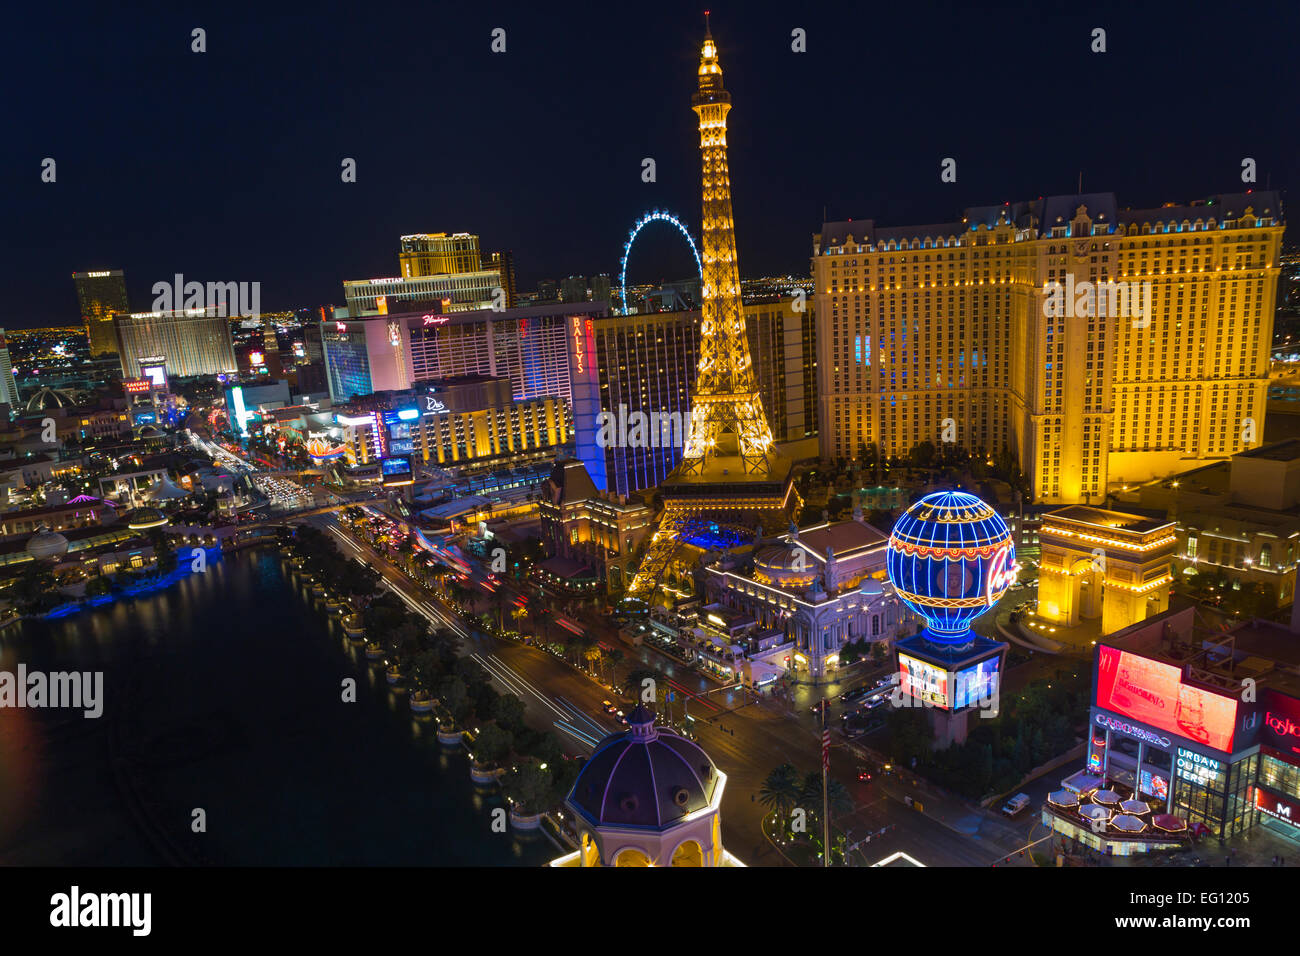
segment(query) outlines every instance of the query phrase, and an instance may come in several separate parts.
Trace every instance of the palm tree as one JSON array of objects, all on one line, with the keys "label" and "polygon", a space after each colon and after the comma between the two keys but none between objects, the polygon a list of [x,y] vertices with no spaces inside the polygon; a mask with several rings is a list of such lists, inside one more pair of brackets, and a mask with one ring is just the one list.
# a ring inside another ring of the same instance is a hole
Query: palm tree
[{"label": "palm tree", "polygon": [[518,634],[521,626],[520,621],[528,614],[524,608],[516,607],[511,611],[510,615],[515,623],[516,634],[517,632]]},{"label": "palm tree", "polygon": [[[809,810],[811,815],[821,817],[823,795],[821,771],[812,771],[805,775],[800,792],[800,799]],[[854,803],[846,788],[839,781],[830,778],[827,791],[830,814],[832,820],[838,815],[850,812],[854,809]]]},{"label": "palm tree", "polygon": [[759,797],[763,804],[772,808],[780,818],[786,818],[798,803],[801,796],[801,791],[798,773],[794,766],[786,762],[770,771],[760,788]]},{"label": "palm tree", "polygon": [[603,679],[603,667],[600,666],[603,661],[601,652],[594,641],[588,639],[581,642],[585,648],[583,655],[588,664],[594,664],[600,667],[601,675]]}]

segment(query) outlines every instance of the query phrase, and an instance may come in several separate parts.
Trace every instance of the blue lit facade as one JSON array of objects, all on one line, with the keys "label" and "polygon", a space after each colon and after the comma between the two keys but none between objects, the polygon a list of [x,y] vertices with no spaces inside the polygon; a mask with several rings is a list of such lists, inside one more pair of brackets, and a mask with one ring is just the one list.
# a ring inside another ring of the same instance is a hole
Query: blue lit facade
[{"label": "blue lit facade", "polygon": [[911,505],[897,522],[888,542],[887,574],[901,600],[927,621],[927,638],[937,644],[959,644],[971,640],[970,623],[993,607],[1015,580],[1016,569],[1012,536],[1004,519],[977,496],[953,491],[931,494]]},{"label": "blue lit facade", "polygon": [[356,331],[341,330],[326,328],[321,334],[327,374],[328,387],[332,400],[344,403],[355,396],[366,396],[374,391],[370,369],[370,362],[365,332],[359,323]]}]

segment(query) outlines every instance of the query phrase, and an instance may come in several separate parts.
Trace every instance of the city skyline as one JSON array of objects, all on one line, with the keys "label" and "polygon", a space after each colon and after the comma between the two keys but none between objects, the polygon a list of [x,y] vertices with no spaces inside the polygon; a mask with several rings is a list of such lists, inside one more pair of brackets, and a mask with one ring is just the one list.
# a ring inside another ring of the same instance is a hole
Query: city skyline
[{"label": "city skyline", "polygon": [[[648,208],[672,209],[698,235],[689,111],[663,108],[686,94],[683,68],[694,55],[679,26],[700,20],[697,6],[669,5],[659,17],[609,11],[578,30],[530,9],[438,13],[437,36],[454,39],[432,54],[416,40],[431,13],[407,13],[370,71],[321,72],[319,60],[390,24],[380,13],[327,9],[310,22],[272,17],[253,26],[225,13],[200,26],[171,15],[144,21],[122,13],[76,19],[58,37],[67,66],[17,104],[33,153],[2,160],[10,191],[9,222],[30,241],[11,255],[9,280],[21,305],[0,316],[9,329],[77,323],[77,302],[66,278],[72,271],[123,269],[134,308],[145,306],[151,285],[179,272],[214,281],[261,281],[269,310],[341,304],[343,280],[398,274],[396,238],[422,230],[477,233],[486,249],[512,250],[521,289],[533,289],[539,279],[615,272],[626,230]],[[908,43],[864,43],[850,27],[861,14],[716,6],[714,23],[726,25],[720,54],[734,65],[740,109],[731,120],[737,228],[746,276],[805,272],[821,222],[868,217],[883,225],[945,221],[956,209],[1076,191],[1113,191],[1137,209],[1243,190],[1241,161],[1254,159],[1258,188],[1284,189],[1296,176],[1297,134],[1285,121],[1295,65],[1264,47],[1288,29],[1265,32],[1189,7],[1175,20],[1153,11],[1099,10],[1047,22],[988,11],[947,12],[951,29],[924,34],[934,68],[922,67]],[[1193,94],[1157,102],[1131,85],[1133,74],[1157,63],[1204,62],[1245,42],[1253,50],[1245,103],[1234,80],[1197,85]],[[467,69],[477,76],[477,96],[442,98],[452,125],[470,132],[449,142],[437,124],[411,128],[400,89],[414,81],[439,90]],[[640,242],[629,279],[674,279],[689,274],[690,254],[668,233]],[[1046,75],[1062,82],[1006,81],[968,49],[1044,50]],[[149,89],[107,57],[110,47],[127,60],[159,56],[175,66],[171,84]],[[869,37],[921,35],[925,10],[873,13]],[[33,68],[55,36],[38,33],[3,69],[17,75]],[[228,129],[241,130],[254,148],[235,152],[193,146]],[[969,109],[960,74],[987,76],[987,108]],[[74,138],[63,107],[99,91]],[[194,135],[158,136],[159,116],[193,120]],[[1067,116],[1059,103],[1077,87],[1086,100]],[[1018,83],[1011,113],[991,92]],[[190,31],[205,28],[207,52],[191,53]],[[340,162],[356,159],[356,183],[341,182]],[[56,160],[56,182],[40,182],[44,157]],[[1106,29],[1106,53],[1090,52],[1096,26]],[[505,29],[505,53],[491,53],[492,29]],[[956,159],[956,182],[941,181],[941,162]],[[655,159],[656,182],[642,182],[643,159]],[[794,30],[803,30],[807,53],[792,52]],[[1208,121],[1214,134],[1205,145],[1194,134]],[[484,119],[482,101],[508,106]],[[584,83],[587,74],[608,75],[613,83]],[[270,97],[249,96],[253,83],[265,85]],[[581,65],[574,70],[550,70],[553,61]],[[1279,8],[1282,25],[1297,14]]]},{"label": "city skyline", "polygon": [[[737,5],[709,10],[664,5],[567,16],[550,10],[318,9],[312,17],[91,12],[53,47],[68,69],[21,108],[94,76],[99,97],[14,206],[10,293],[38,331],[0,315],[0,864],[40,891],[14,918],[56,928],[112,926],[146,936],[192,910],[238,920],[234,891],[260,903],[257,868],[412,867],[635,868],[863,868],[883,886],[885,867],[1020,869],[1029,894],[957,895],[947,925],[982,928],[994,914],[1076,927],[1243,928],[1278,907],[1250,888],[1300,844],[1300,336],[1300,253],[1285,253],[1285,181],[1300,170],[1289,106],[1288,11],[1253,29],[1196,11],[845,9]],[[1223,866],[1206,892],[1132,892],[1175,867]],[[250,872],[245,888],[181,895],[190,870]],[[434,890],[471,921],[512,899]],[[20,140],[44,154],[49,111]],[[446,934],[417,919],[406,934],[424,944]],[[167,115],[153,140],[139,134],[151,107]],[[71,285],[77,317],[49,318]],[[42,59],[43,26],[15,60]],[[176,135],[193,109],[209,123]],[[933,869],[921,893],[947,892]]]}]

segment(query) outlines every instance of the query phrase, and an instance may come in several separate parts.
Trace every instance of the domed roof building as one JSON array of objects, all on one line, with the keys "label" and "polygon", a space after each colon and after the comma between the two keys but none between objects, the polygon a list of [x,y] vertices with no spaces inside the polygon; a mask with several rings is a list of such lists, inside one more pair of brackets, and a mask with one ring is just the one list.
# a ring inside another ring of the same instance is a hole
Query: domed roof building
[{"label": "domed roof building", "polygon": [[74,396],[68,391],[47,386],[37,390],[28,400],[26,404],[26,410],[30,412],[42,411],[50,407],[59,408],[68,408],[76,404]]},{"label": "domed roof building", "polygon": [[27,553],[33,560],[38,561],[56,558],[66,553],[69,546],[68,540],[61,534],[43,526],[26,542],[25,549]]},{"label": "domed roof building", "polygon": [[135,510],[128,515],[128,528],[132,530],[144,530],[168,525],[170,519],[159,509],[152,507],[144,507]]},{"label": "domed roof building", "polygon": [[640,705],[629,716],[629,730],[606,736],[586,763],[565,803],[576,816],[581,844],[580,850],[552,862],[551,866],[677,866],[681,867],[744,866],[722,847],[719,810],[726,778],[701,747],[680,735],[654,726],[654,714]]}]

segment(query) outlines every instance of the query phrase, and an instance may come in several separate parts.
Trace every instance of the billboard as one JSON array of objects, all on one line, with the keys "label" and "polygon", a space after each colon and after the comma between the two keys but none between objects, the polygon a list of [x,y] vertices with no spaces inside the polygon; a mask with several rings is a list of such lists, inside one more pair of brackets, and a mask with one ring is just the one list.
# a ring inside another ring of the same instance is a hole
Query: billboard
[{"label": "billboard", "polygon": [[1274,819],[1293,827],[1300,828],[1300,805],[1255,786],[1255,805],[1260,812]]},{"label": "billboard", "polygon": [[413,472],[411,459],[405,455],[398,457],[388,457],[381,459],[381,484],[385,487],[393,487],[413,484]]},{"label": "billboard", "polygon": [[1285,754],[1293,756],[1300,756],[1300,702],[1288,696],[1273,692],[1266,694],[1263,718],[1261,729],[1261,742]]},{"label": "billboard", "polygon": [[153,385],[151,378],[126,378],[122,380],[123,387],[126,394],[139,394],[149,392]]},{"label": "billboard", "polygon": [[1177,666],[1103,645],[1100,649],[1096,685],[1096,705],[1223,752],[1231,753],[1235,727],[1237,700],[1183,683],[1181,669]]},{"label": "billboard", "polygon": [[1167,777],[1144,768],[1140,775],[1140,788],[1141,792],[1162,801],[1167,800],[1169,793],[1169,782]]},{"label": "billboard", "polygon": [[948,671],[901,652],[898,656],[900,672],[900,688],[915,698],[931,706],[948,709],[950,705],[948,694]]},{"label": "billboard", "polygon": [[166,368],[165,364],[143,364],[147,360],[142,360],[141,369],[141,376],[150,381],[152,387],[161,389],[165,389],[167,384]]},{"label": "billboard", "polygon": [[977,706],[983,701],[993,700],[997,693],[1000,656],[984,660],[956,672],[954,680],[955,690],[953,708],[958,709],[970,706]]}]

